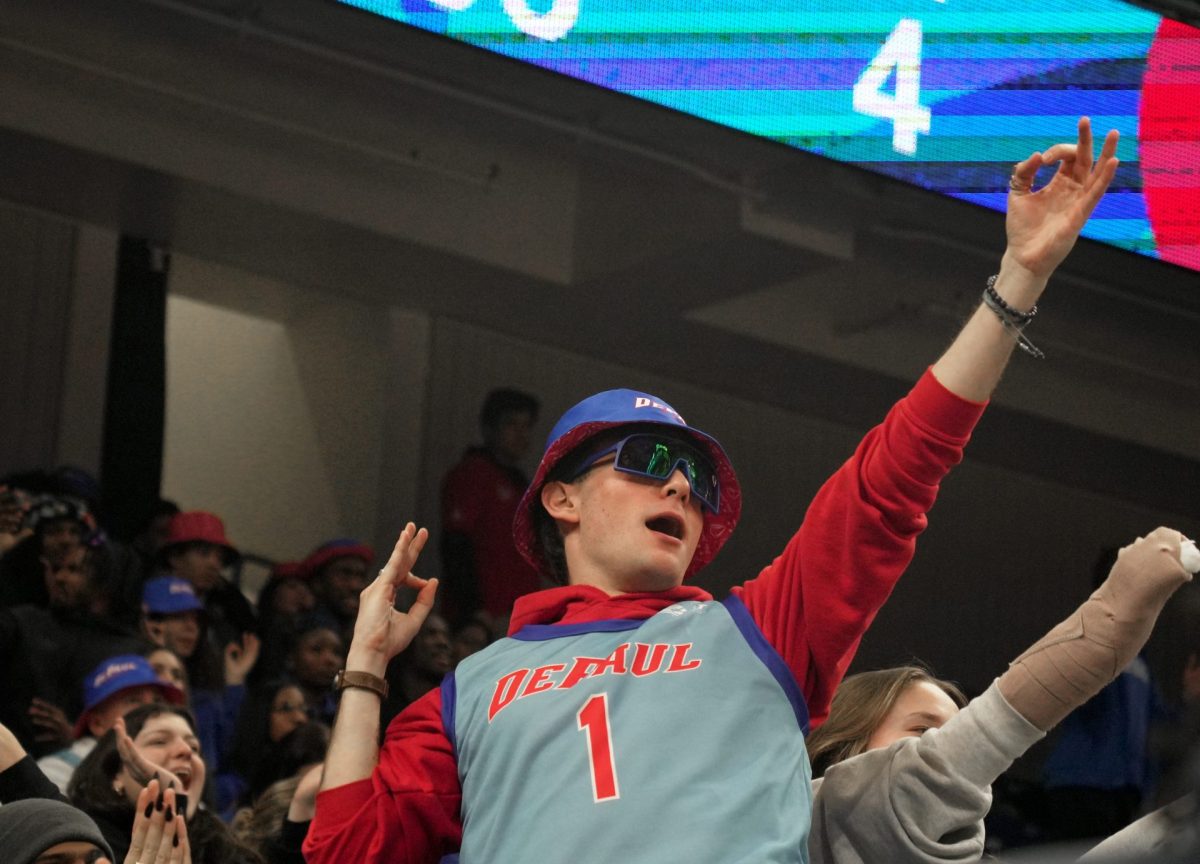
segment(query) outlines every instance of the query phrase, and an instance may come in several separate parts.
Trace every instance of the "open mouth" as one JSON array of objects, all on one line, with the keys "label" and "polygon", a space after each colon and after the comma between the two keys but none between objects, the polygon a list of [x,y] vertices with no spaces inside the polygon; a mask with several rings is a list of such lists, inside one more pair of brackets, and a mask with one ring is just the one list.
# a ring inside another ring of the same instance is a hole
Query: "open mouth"
[{"label": "open mouth", "polygon": [[187,792],[191,784],[192,776],[190,768],[181,768],[183,767],[177,769],[173,772],[179,780],[182,787],[182,791]]},{"label": "open mouth", "polygon": [[672,537],[673,539],[680,540],[683,538],[684,526],[682,519],[671,515],[662,515],[649,520],[644,524],[652,531]]}]

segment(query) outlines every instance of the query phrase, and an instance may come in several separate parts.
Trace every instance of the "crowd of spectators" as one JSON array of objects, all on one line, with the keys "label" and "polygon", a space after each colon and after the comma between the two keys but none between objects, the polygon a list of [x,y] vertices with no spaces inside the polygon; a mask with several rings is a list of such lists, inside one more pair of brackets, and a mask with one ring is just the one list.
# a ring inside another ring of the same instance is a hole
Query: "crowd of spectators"
[{"label": "crowd of spectators", "polygon": [[[0,662],[7,697],[0,701],[0,802],[57,796],[92,816],[119,861],[129,850],[139,796],[156,776],[189,811],[190,853],[194,862],[296,862],[316,795],[315,769],[323,759],[336,704],[331,686],[352,633],[360,593],[367,584],[375,556],[370,545],[345,537],[317,544],[302,560],[277,563],[255,597],[233,581],[240,555],[216,513],[181,509],[169,501],[150,502],[142,532],[124,543],[105,533],[98,483],[77,469],[9,475],[0,485]],[[390,694],[382,707],[382,724],[439,682],[456,662],[496,638],[487,616],[467,617],[456,634],[441,616],[433,615],[416,641],[389,669]]]},{"label": "crowd of spectators", "polygon": [[[275,563],[264,585],[250,597],[234,580],[240,555],[217,514],[152,501],[141,533],[124,543],[107,536],[98,508],[99,487],[81,471],[61,470],[10,476],[0,483],[0,665],[7,692],[0,704],[0,803],[33,798],[66,800],[92,817],[117,861],[128,852],[141,817],[138,802],[153,779],[188,816],[188,844],[195,863],[299,864],[336,706],[331,681],[344,664],[362,591],[371,577],[376,556],[371,546],[348,537],[319,542],[303,559]],[[439,683],[461,660],[497,639],[503,611],[484,605],[485,591],[460,592],[454,598],[462,605],[430,614],[414,642],[390,664],[380,728]],[[1071,816],[1065,803],[1048,809],[1044,790],[1023,815],[1002,782],[989,824],[990,842],[1005,845],[1056,836],[1046,819]],[[1200,645],[1184,651],[1177,704],[1194,704]],[[1122,822],[1106,826],[1105,834],[1119,828],[1153,803],[1149,786],[1130,802]]]}]

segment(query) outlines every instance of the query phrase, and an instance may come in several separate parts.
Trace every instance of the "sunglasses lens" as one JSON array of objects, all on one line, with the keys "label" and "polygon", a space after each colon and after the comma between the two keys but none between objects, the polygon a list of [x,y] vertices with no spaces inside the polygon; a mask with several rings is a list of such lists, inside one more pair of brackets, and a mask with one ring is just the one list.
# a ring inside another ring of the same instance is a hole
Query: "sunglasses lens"
[{"label": "sunglasses lens", "polygon": [[649,449],[649,456],[641,455],[638,461],[644,463],[643,469],[646,474],[656,477],[665,478],[671,473],[674,453],[667,444],[660,442],[647,442],[645,449]]},{"label": "sunglasses lens", "polygon": [[634,435],[624,440],[619,451],[616,466],[619,469],[659,479],[666,479],[682,463],[693,493],[713,511],[717,510],[717,480],[715,471],[707,455],[685,443],[652,435]]}]

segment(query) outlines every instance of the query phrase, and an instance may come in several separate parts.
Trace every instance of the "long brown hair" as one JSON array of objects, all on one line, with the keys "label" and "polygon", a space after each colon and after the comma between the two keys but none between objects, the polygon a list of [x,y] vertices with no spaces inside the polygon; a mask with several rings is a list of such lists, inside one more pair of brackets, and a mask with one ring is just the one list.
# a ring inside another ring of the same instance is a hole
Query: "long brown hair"
[{"label": "long brown hair", "polygon": [[834,696],[828,718],[818,729],[811,733],[806,742],[814,777],[821,777],[829,767],[865,751],[872,735],[906,689],[916,683],[930,683],[944,691],[960,709],[968,703],[960,688],[950,682],[936,678],[923,666],[909,665],[861,673],[847,677],[838,688]]},{"label": "long brown hair", "polygon": [[[85,812],[99,814],[118,822],[132,816],[134,805],[130,803],[124,794],[114,789],[113,782],[122,767],[122,760],[116,744],[116,730],[111,729],[102,735],[91,752],[75,770],[68,787],[68,796],[73,804]],[[194,734],[196,730],[195,718],[187,708],[161,703],[152,703],[138,706],[125,714],[124,718],[128,736],[135,738],[147,722],[161,715],[177,715],[184,719]]]},{"label": "long brown hair", "polygon": [[[97,819],[102,819],[115,825],[133,825],[134,807],[123,794],[116,791],[112,784],[123,764],[116,746],[116,731],[110,728],[77,768],[68,787],[68,795],[75,806]],[[208,810],[200,809],[189,820],[188,829],[193,861],[197,864],[264,864],[261,856],[238,841],[227,826]],[[148,721],[163,715],[177,715],[184,719],[193,732],[197,730],[193,715],[186,708],[160,703],[152,703],[134,708],[124,716],[128,735],[134,739]],[[118,858],[123,857],[123,852],[117,852]]]}]

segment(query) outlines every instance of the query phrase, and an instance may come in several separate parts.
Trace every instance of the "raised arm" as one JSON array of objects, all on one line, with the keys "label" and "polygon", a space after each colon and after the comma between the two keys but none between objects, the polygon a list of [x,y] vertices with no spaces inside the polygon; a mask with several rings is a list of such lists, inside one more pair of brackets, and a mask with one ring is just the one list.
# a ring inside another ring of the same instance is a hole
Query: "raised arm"
[{"label": "raised arm", "polygon": [[66,797],[58,790],[57,786],[44,775],[16,737],[7,726],[0,724],[0,804],[28,798],[43,798],[67,801]]},{"label": "raised arm", "polygon": [[991,805],[990,784],[1051,727],[1113,680],[1142,648],[1164,604],[1200,564],[1177,531],[1161,528],[1124,549],[1105,583],[1085,603],[1019,657],[989,689],[941,727],[853,757],[829,768],[816,791],[810,853],[813,864],[863,864],[884,859],[895,864],[978,861],[984,850],[983,819]]},{"label": "raised arm", "polygon": [[9,728],[0,723],[0,773],[4,772],[25,758],[27,753],[22,745]]},{"label": "raised arm", "polygon": [[[1019,313],[1028,313],[1039,300],[1052,273],[1070,252],[1085,224],[1114,177],[1119,161],[1115,158],[1118,136],[1116,129],[1107,134],[1099,159],[1093,162],[1093,143],[1090,119],[1080,118],[1076,144],[1060,143],[1017,164],[1011,177],[1006,220],[1007,246],[994,287],[1001,300]],[[989,399],[1016,345],[1015,334],[988,305],[980,305],[947,351],[932,368],[933,374],[948,390],[966,399],[979,402]],[[1049,183],[1034,192],[1033,187],[1039,169],[1057,163],[1059,167]]]},{"label": "raised arm", "polygon": [[[835,689],[850,664],[862,636],[910,561],[943,476],[960,460],[967,441],[1016,344],[1015,335],[988,306],[981,304],[944,354],[916,386],[862,442],[852,457],[825,483],[807,511],[800,529],[779,558],[739,592],[762,632],[794,671],[806,699],[814,727],[823,720]],[[1012,176],[1006,229],[1009,242],[994,289],[1010,308],[1023,313],[1033,307],[1054,268],[1064,259],[1115,172],[1117,132],[1108,133],[1100,159],[1093,164],[1090,121],[1080,119],[1078,143],[1056,145],[1016,165]],[[1031,191],[1039,168],[1057,163],[1057,173],[1042,189]]]},{"label": "raised arm", "polygon": [[1175,591],[1193,577],[1184,563],[1184,547],[1193,545],[1172,529],[1161,527],[1121,550],[1107,580],[1073,613],[1017,659],[997,683],[1006,701],[1037,728],[1047,731],[1118,676],[1143,647],[1165,603]]},{"label": "raised arm", "polygon": [[[428,532],[409,522],[401,533],[386,565],[360,595],[360,605],[346,662],[347,672],[365,672],[380,679],[384,678],[389,661],[412,642],[432,607],[437,587],[437,579],[423,580],[410,572],[428,538]],[[379,723],[381,695],[369,689],[352,685],[343,690],[326,757],[321,791],[369,778],[379,761]],[[395,610],[396,593],[401,584],[420,590],[408,613]]]},{"label": "raised arm", "polygon": [[[312,864],[329,864],[351,860],[368,864],[411,864],[436,861],[444,851],[456,848],[462,834],[458,819],[461,794],[452,744],[444,730],[440,690],[432,691],[408,707],[389,726],[382,753],[379,746],[380,696],[371,690],[352,686],[344,690],[326,758],[313,820],[304,843],[304,858]],[[410,523],[402,532],[386,566],[360,596],[360,607],[347,659],[347,672],[365,672],[382,678],[389,660],[406,647],[416,635],[433,604],[437,581],[420,579],[409,572],[427,539],[427,532]],[[403,584],[420,590],[408,614],[394,609],[396,589]]]}]

